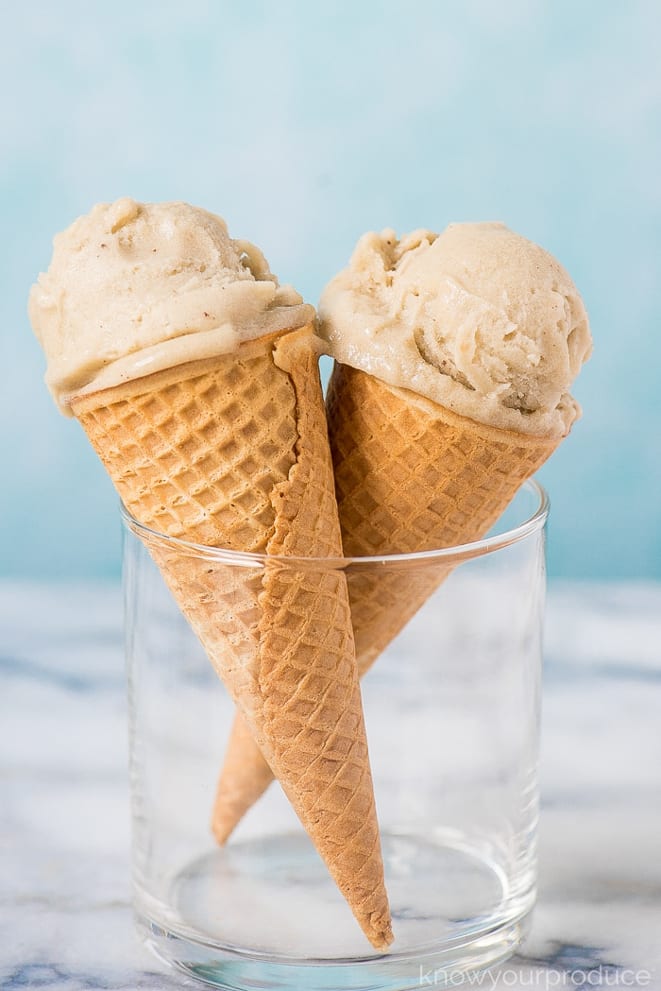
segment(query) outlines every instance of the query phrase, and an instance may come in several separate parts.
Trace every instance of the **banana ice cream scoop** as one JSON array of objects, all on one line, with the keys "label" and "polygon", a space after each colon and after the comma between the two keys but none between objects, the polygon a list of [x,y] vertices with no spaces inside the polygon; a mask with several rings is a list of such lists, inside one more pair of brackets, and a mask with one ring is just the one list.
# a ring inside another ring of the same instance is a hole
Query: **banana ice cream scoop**
[{"label": "banana ice cream scoop", "polygon": [[32,288],[29,303],[30,320],[48,358],[46,381],[62,412],[69,413],[68,396],[112,386],[190,361],[234,351],[241,343],[311,321],[314,311],[290,285],[281,286],[260,250],[249,242],[230,238],[225,222],[214,214],[182,202],[142,203],[125,197],[111,204],[99,204],[54,238],[54,251],[49,269]]},{"label": "banana ice cream scoop", "polygon": [[570,387],[592,348],[587,314],[577,289],[566,271],[547,251],[498,223],[450,224],[440,236],[422,229],[398,239],[393,230],[365,234],[359,241],[349,264],[325,288],[319,304],[320,330],[329,352],[337,361],[369,373],[389,385],[407,389],[472,420],[500,428],[541,436],[563,436],[581,411],[570,395]]}]

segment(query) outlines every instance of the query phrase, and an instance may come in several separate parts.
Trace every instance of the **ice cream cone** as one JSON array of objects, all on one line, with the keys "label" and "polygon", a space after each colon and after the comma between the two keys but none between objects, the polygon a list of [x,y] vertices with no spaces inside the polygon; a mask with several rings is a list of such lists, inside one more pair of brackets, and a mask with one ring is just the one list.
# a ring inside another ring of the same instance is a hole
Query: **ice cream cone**
[{"label": "ice cream cone", "polygon": [[[456,414],[407,390],[398,389],[347,365],[336,364],[328,389],[327,413],[344,553],[347,558],[418,552],[480,540],[498,519],[525,480],[553,453],[563,437],[539,437],[484,425]],[[411,571],[358,572],[349,574],[349,591],[359,676],[364,673],[448,575],[452,567],[434,564]],[[268,786],[271,777],[253,740],[238,719],[227,749],[214,809],[214,831],[219,842],[224,842],[247,810]]]},{"label": "ice cream cone", "polygon": [[[551,455],[563,437],[540,437],[489,426],[459,415],[412,392],[388,385],[365,372],[337,363],[330,383],[327,402],[330,437],[345,556],[367,556],[388,553],[412,553],[468,543],[483,538],[507,507],[520,487]],[[359,670],[365,672],[452,569],[435,565],[420,569],[417,579],[392,571],[376,580],[368,573],[350,577],[350,599]]]},{"label": "ice cream cone", "polygon": [[[71,400],[71,406],[106,467],[127,509],[139,522],[163,534],[200,544],[279,556],[340,557],[342,551],[323,403],[311,328],[242,345],[234,354],[193,362]],[[346,581],[342,571],[285,568],[268,562],[263,569],[231,569],[155,540],[149,547],[167,582],[235,702],[251,733],[367,936],[376,948],[385,948],[392,938],[356,666]]]}]

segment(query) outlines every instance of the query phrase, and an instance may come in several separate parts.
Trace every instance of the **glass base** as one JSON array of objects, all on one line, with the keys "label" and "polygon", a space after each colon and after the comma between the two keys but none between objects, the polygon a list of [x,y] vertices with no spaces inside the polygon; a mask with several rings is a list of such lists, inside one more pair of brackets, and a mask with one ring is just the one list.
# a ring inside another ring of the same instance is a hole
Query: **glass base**
[{"label": "glass base", "polygon": [[457,983],[465,972],[489,967],[511,955],[523,938],[535,893],[513,898],[500,868],[481,853],[463,843],[390,833],[382,836],[385,869],[396,939],[386,955],[371,949],[309,840],[302,834],[278,836],[232,844],[208,853],[188,865],[173,881],[168,908],[137,892],[136,903],[139,930],[144,941],[161,959],[212,985],[233,991],[258,988],[315,991],[392,991]]}]

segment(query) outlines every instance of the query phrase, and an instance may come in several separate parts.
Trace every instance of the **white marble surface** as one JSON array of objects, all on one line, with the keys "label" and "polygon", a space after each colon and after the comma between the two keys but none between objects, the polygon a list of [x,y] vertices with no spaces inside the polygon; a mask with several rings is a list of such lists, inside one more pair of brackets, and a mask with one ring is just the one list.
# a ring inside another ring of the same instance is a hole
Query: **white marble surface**
[{"label": "white marble surface", "polygon": [[[201,986],[166,969],[136,942],[129,903],[126,744],[120,591],[114,586],[41,586],[4,583],[0,589],[0,987],[8,991],[29,988],[70,991],[81,989],[169,989]],[[543,811],[540,840],[540,894],[532,931],[518,957],[482,978],[481,986],[510,988],[661,987],[661,586],[633,586],[555,585],[549,591],[542,761]]]}]

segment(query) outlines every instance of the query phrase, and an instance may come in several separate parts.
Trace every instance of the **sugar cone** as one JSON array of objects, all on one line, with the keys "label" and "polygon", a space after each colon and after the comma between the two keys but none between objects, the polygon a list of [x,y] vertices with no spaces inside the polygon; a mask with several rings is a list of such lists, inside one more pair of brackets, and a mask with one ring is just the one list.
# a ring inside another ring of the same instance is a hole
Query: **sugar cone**
[{"label": "sugar cone", "polygon": [[[284,556],[340,557],[342,550],[323,403],[311,328],[245,345],[236,354],[192,363],[72,400],[72,408],[100,456],[129,512],[141,523],[165,535],[207,545]],[[282,568],[275,562],[260,569],[231,568],[156,540],[149,542],[150,551],[265,757],[368,938],[377,948],[386,948],[392,937],[358,681],[345,576],[339,571]]]},{"label": "sugar cone", "polygon": [[[387,553],[411,553],[468,543],[484,536],[507,507],[520,487],[551,455],[563,437],[543,437],[491,427],[463,417],[412,392],[390,386],[354,368],[337,364],[328,390],[327,411],[345,556],[366,556]],[[350,598],[359,669],[366,670],[450,572],[436,566],[420,569],[418,581],[409,573],[388,572],[386,582],[363,573],[350,582]]]},{"label": "sugar cone", "polygon": [[[539,437],[491,427],[458,415],[411,392],[389,386],[373,376],[345,365],[336,364],[327,394],[327,413],[344,553],[348,557],[376,556],[393,553],[411,553],[471,542],[484,536],[503,512],[525,480],[531,476],[553,452],[563,437]],[[358,572],[349,574],[349,591],[359,676],[365,674],[376,659],[448,575],[452,567],[434,564],[404,571]],[[214,820],[218,842],[225,842],[241,818],[272,780],[256,745],[237,720],[227,751],[215,801]]]}]

